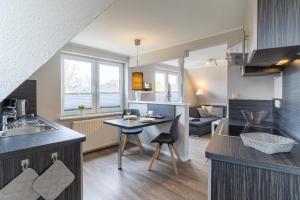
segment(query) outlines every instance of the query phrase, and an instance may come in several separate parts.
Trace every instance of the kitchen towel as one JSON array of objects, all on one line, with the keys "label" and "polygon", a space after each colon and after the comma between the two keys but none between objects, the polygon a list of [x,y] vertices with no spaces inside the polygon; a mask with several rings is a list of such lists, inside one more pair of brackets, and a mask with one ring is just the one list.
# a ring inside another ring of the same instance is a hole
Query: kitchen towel
[{"label": "kitchen towel", "polygon": [[56,160],[43,174],[34,181],[33,186],[34,190],[40,194],[44,199],[49,200],[53,200],[57,198],[74,180],[75,178],[74,174],[66,167],[62,161],[58,160]]},{"label": "kitchen towel", "polygon": [[33,190],[32,186],[35,180],[39,177],[37,173],[32,169],[31,168],[27,168],[18,176],[5,186],[5,187],[0,190],[0,200],[35,200],[39,198],[41,196],[34,190]]}]

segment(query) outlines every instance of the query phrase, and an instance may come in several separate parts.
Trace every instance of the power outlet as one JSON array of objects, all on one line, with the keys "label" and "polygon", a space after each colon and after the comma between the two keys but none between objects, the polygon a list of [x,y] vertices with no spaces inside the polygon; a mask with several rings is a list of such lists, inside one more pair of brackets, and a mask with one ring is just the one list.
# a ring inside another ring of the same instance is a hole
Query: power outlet
[{"label": "power outlet", "polygon": [[281,108],[281,100],[277,99],[275,99],[274,102],[275,108]]},{"label": "power outlet", "polygon": [[29,164],[29,159],[24,159],[26,160],[22,160],[21,163],[22,168],[24,169],[28,168]]}]

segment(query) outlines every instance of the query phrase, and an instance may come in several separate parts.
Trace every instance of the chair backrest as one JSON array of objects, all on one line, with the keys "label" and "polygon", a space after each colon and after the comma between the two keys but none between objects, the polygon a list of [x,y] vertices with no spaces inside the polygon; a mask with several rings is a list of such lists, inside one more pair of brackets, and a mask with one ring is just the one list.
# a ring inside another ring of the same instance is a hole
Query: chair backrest
[{"label": "chair backrest", "polygon": [[173,142],[176,142],[178,138],[179,134],[178,125],[179,119],[181,116],[181,114],[180,114],[176,116],[172,123],[170,130],[170,134]]},{"label": "chair backrest", "polygon": [[[137,109],[130,109],[129,108],[130,112],[130,115],[135,115],[139,117],[140,115],[140,111]],[[126,115],[126,111],[129,109],[126,109],[124,109],[122,117],[125,115]]]}]

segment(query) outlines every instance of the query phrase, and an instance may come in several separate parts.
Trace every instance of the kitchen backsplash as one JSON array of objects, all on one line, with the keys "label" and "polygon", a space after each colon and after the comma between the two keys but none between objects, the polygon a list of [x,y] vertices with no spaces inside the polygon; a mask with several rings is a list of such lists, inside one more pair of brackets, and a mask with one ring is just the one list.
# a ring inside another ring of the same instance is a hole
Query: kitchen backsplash
[{"label": "kitchen backsplash", "polygon": [[268,115],[264,121],[271,122],[273,122],[273,100],[252,100],[234,99],[230,99],[229,102],[229,118],[232,119],[245,120],[241,111],[241,110],[258,111],[264,110],[268,112]]},{"label": "kitchen backsplash", "polygon": [[291,65],[285,67],[283,73],[283,97],[280,109],[274,109],[274,118],[277,125],[286,133],[300,142],[300,65]]},{"label": "kitchen backsplash", "polygon": [[[24,82],[7,97],[7,98],[11,98],[24,99],[28,100],[27,114],[29,114],[34,113],[36,116],[37,112],[37,102],[36,85],[36,81],[34,80],[27,80]],[[1,103],[2,105],[2,102]]]}]

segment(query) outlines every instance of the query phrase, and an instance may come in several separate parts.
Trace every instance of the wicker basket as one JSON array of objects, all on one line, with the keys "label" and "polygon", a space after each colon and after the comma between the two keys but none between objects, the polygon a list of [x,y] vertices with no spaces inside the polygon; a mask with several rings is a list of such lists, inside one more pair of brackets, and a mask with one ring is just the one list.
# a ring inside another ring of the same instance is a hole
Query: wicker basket
[{"label": "wicker basket", "polygon": [[290,152],[295,144],[298,144],[292,139],[267,133],[259,132],[250,132],[248,133],[244,133],[240,135],[242,139],[245,146],[248,146],[253,148],[259,151],[263,152],[267,154],[272,154],[286,152]]}]

